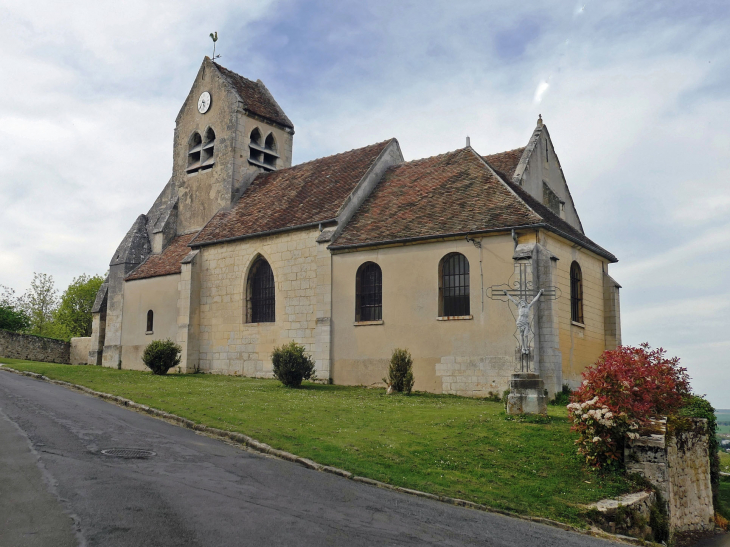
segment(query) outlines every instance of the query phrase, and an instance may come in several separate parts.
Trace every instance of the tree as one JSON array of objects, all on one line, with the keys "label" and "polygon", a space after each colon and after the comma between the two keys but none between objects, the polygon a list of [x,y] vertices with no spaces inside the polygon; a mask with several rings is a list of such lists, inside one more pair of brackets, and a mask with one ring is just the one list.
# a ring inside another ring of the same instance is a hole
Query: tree
[{"label": "tree", "polygon": [[22,332],[28,329],[30,325],[30,319],[22,307],[20,300],[16,297],[13,289],[0,285],[2,292],[0,296],[0,329],[16,332]]},{"label": "tree", "polygon": [[60,304],[53,314],[53,332],[64,338],[91,336],[92,328],[92,310],[96,295],[104,280],[100,275],[91,276],[83,274],[73,280],[61,297]]},{"label": "tree", "polygon": [[57,292],[51,275],[35,272],[29,289],[22,298],[22,305],[30,320],[30,333],[45,336],[51,335],[53,315],[58,303]]}]

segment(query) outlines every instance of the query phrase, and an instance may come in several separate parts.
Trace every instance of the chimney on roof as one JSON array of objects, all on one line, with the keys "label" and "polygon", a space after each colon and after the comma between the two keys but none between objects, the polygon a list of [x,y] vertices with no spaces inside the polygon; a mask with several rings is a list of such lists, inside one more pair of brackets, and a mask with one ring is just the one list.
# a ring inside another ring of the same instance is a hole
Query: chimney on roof
[{"label": "chimney on roof", "polygon": [[541,114],[539,114],[539,119],[538,117],[537,125],[538,127],[542,127],[543,126],[543,122]]},{"label": "chimney on roof", "polygon": [[466,138],[466,147],[470,147],[470,138],[468,135]]}]

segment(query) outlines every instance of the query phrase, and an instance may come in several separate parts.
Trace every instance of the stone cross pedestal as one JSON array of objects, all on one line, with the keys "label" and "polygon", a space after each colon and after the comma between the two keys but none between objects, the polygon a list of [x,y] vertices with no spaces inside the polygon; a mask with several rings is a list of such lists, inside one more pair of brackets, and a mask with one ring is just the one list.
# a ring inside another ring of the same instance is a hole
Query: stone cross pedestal
[{"label": "stone cross pedestal", "polygon": [[508,396],[506,411],[508,415],[533,414],[547,415],[547,398],[543,381],[538,374],[532,373],[516,373],[511,375],[510,386],[510,392]]}]

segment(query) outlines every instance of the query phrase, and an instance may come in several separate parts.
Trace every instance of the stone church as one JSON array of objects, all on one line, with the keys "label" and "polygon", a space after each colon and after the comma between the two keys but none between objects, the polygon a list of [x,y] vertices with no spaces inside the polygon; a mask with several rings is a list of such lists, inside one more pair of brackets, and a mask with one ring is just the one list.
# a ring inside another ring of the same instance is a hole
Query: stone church
[{"label": "stone church", "polygon": [[[109,274],[95,301],[89,364],[126,369],[144,369],[140,355],[151,340],[170,339],[182,346],[181,373],[201,372],[271,378],[273,348],[293,340],[304,345],[316,362],[317,380],[348,385],[381,385],[393,348],[407,348],[413,356],[417,390],[472,396],[500,393],[508,386],[511,374],[525,367],[539,374],[551,395],[565,383],[576,386],[582,370],[606,350],[620,345],[619,285],[609,276],[608,267],[618,259],[585,235],[546,125],[540,120],[524,148],[483,156],[469,146],[428,158],[405,162],[396,138],[292,166],[293,124],[262,82],[249,80],[205,58],[175,122],[172,176],[146,214],[139,215],[111,258]],[[525,350],[516,327],[516,306],[504,296],[510,291],[531,301],[540,287],[544,291],[530,311],[529,348]]]}]

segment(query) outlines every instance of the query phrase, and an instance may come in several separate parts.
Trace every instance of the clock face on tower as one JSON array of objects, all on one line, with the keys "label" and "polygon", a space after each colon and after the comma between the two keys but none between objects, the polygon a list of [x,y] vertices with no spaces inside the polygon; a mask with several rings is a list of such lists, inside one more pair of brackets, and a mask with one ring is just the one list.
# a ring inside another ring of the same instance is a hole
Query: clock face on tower
[{"label": "clock face on tower", "polygon": [[205,90],[200,96],[197,104],[199,112],[202,114],[206,113],[210,107],[211,103],[211,97],[209,92]]}]

